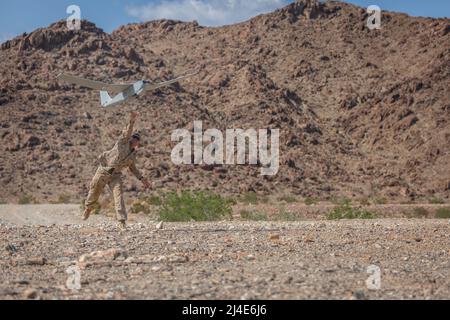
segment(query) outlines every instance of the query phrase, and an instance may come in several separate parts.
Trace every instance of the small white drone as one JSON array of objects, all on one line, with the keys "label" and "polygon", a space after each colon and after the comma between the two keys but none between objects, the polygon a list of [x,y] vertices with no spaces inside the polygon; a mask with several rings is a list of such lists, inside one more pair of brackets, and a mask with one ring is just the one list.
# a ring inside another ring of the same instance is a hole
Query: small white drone
[{"label": "small white drone", "polygon": [[57,79],[81,86],[100,91],[101,106],[105,108],[113,106],[123,102],[129,98],[137,96],[143,92],[149,90],[153,90],[175,83],[192,76],[198,73],[198,70],[197,70],[171,80],[158,83],[153,83],[143,80],[128,84],[110,84],[98,81],[95,81],[74,76],[65,74],[58,75]]}]

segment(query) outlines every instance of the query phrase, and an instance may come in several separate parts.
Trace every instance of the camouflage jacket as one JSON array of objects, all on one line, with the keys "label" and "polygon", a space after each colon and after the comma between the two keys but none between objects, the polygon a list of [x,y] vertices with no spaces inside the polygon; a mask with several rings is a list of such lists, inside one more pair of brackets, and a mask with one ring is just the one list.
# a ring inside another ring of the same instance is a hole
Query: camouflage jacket
[{"label": "camouflage jacket", "polygon": [[111,174],[120,174],[124,168],[129,168],[132,173],[141,181],[143,177],[141,173],[137,168],[135,164],[136,158],[136,151],[130,149],[129,142],[133,131],[134,121],[130,120],[126,127],[112,149],[101,154],[98,159],[101,166],[105,171]]}]

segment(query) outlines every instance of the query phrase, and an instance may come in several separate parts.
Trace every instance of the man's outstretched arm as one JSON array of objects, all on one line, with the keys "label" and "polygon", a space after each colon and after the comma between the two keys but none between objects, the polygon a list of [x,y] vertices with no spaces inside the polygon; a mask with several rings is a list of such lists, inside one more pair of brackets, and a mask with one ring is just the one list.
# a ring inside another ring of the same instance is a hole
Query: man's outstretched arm
[{"label": "man's outstretched arm", "polygon": [[131,112],[129,121],[127,124],[127,125],[122,132],[121,138],[127,140],[129,140],[131,137],[133,133],[133,131],[134,125],[139,114],[139,113],[134,111],[132,112]]}]

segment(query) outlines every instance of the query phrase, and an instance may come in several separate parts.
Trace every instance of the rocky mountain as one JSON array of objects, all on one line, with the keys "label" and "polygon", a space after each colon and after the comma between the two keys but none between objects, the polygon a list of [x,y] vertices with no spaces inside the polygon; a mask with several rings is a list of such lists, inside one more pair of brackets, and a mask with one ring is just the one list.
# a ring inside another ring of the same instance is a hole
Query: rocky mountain
[{"label": "rocky mountain", "polygon": [[[450,193],[450,20],[413,17],[400,13],[382,12],[382,29],[370,31],[366,25],[368,15],[364,8],[335,1],[322,2],[300,0],[272,13],[258,16],[246,22],[217,28],[204,27],[195,22],[163,20],[123,26],[108,35],[89,21],[83,21],[81,31],[69,31],[64,20],[3,43],[0,52],[0,197],[5,201],[15,201],[24,194],[32,195],[39,201],[51,201],[62,195],[70,195],[76,199],[83,197],[96,166],[97,155],[110,147],[126,122],[128,111],[138,109],[142,115],[137,125],[144,139],[139,166],[155,182],[155,189],[210,189],[229,194],[253,191],[269,194],[287,193],[324,198],[339,196],[385,198],[394,201],[416,200],[433,196],[449,199]],[[204,128],[280,129],[280,170],[276,176],[260,176],[259,166],[176,166],[169,160],[172,148],[171,131],[181,128],[192,130],[194,120],[202,120]],[[100,109],[98,92],[59,83],[54,78],[62,72],[107,82],[124,83],[145,79],[157,81],[168,79],[192,68],[200,68],[200,73],[191,79],[141,96],[115,108]],[[139,182],[129,176],[126,180],[126,192],[135,193],[140,189]]]}]

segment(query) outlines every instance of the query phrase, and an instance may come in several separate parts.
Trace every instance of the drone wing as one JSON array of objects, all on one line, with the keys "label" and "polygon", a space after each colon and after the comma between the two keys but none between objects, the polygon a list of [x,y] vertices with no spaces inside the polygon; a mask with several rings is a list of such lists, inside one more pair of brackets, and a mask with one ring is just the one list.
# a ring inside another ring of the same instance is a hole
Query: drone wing
[{"label": "drone wing", "polygon": [[66,82],[84,87],[101,91],[107,91],[110,95],[114,96],[121,92],[122,92],[133,86],[133,84],[110,84],[98,81],[95,81],[78,77],[65,74],[61,74],[56,78]]},{"label": "drone wing", "polygon": [[153,90],[178,82],[182,80],[190,77],[195,75],[199,72],[197,69],[196,71],[184,75],[171,80],[166,81],[158,83],[151,83],[146,81],[145,84],[145,90]]}]

